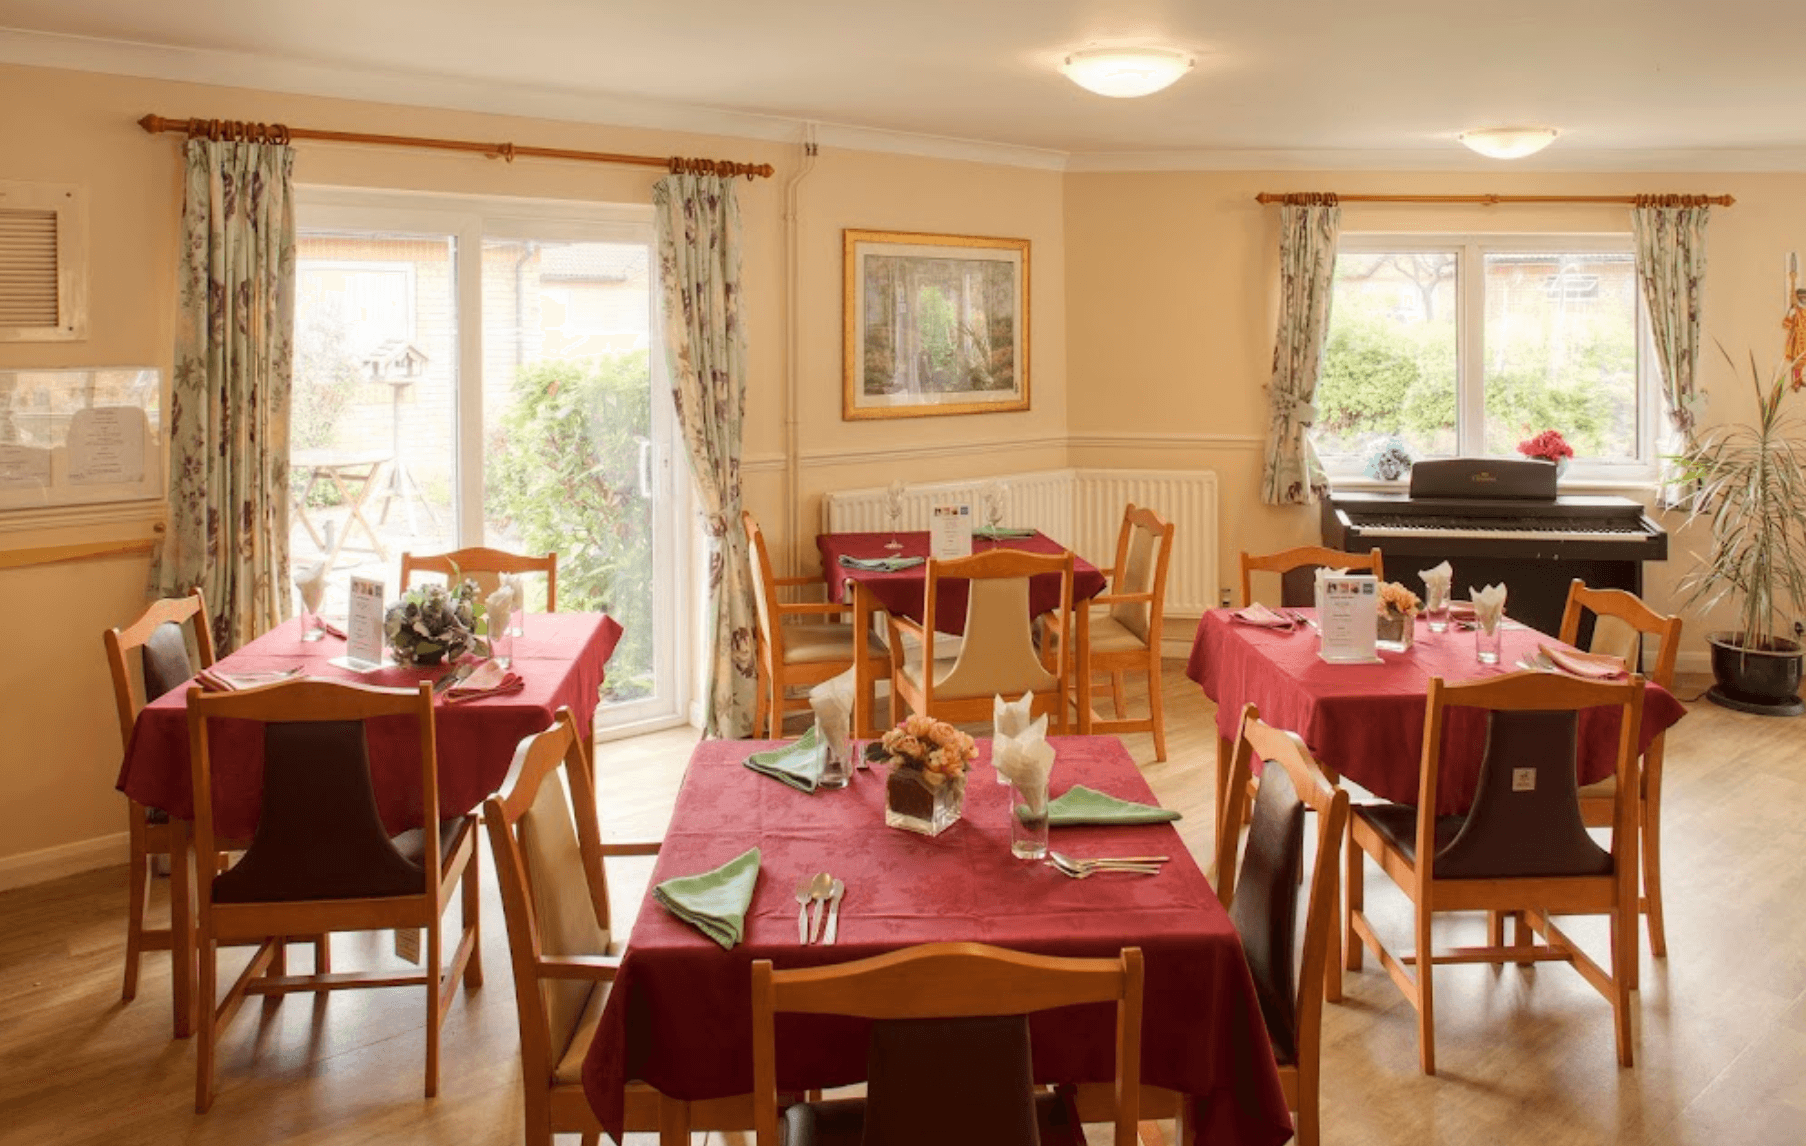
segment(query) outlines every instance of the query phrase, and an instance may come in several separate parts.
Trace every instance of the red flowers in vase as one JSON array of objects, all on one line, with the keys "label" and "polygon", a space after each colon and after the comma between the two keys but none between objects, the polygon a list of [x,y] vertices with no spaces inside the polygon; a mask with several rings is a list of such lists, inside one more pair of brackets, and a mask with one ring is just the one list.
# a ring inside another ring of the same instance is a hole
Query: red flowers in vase
[{"label": "red flowers in vase", "polygon": [[1520,442],[1516,448],[1519,453],[1530,458],[1549,461],[1558,465],[1575,455],[1575,451],[1565,440],[1558,430],[1548,429],[1529,439]]}]

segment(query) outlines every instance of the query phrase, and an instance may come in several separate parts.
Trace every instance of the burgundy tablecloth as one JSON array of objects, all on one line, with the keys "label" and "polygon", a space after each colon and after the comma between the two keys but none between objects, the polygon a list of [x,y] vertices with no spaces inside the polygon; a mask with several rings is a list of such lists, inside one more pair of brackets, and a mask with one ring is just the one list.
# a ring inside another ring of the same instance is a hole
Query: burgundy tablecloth
[{"label": "burgundy tablecloth", "polygon": [[[1172,825],[1056,828],[1053,846],[1077,855],[1168,854],[1174,859],[1158,877],[1101,876],[1079,882],[1008,854],[1008,788],[996,783],[985,741],[967,789],[965,818],[935,840],[884,827],[882,772],[860,772],[847,789],[806,794],[746,769],[741,760],[770,742],[714,741],[700,745],[691,760],[658,861],[654,881],[710,870],[757,844],[763,859],[743,942],[727,952],[646,897],[583,1072],[584,1087],[603,1124],[620,1139],[624,1079],[638,1079],[673,1097],[695,1101],[751,1091],[750,963],[764,957],[781,968],[850,961],[930,941],[978,941],[1047,955],[1100,957],[1136,945],[1145,953],[1143,1079],[1196,1097],[1203,1141],[1274,1144],[1287,1140],[1291,1125],[1239,938]],[[849,1018],[780,1017],[778,1081],[786,1091],[845,1085],[865,1079],[865,1025]],[[1114,1073],[1113,1009],[1095,1006],[1043,1013],[1032,1025],[1036,1078],[1050,1082],[1108,1081]],[[1056,795],[1078,782],[1124,798],[1152,802],[1150,790],[1119,741],[1109,737],[1057,737],[1052,789]],[[798,946],[794,887],[800,877],[825,869],[846,882],[836,946]]]},{"label": "burgundy tablecloth", "polygon": [[[1428,682],[1433,676],[1456,683],[1518,671],[1517,662],[1553,638],[1528,628],[1506,627],[1500,664],[1487,667],[1476,662],[1474,633],[1452,630],[1435,635],[1420,618],[1413,648],[1403,653],[1382,652],[1383,665],[1335,665],[1320,660],[1315,631],[1266,629],[1230,621],[1229,610],[1212,610],[1202,619],[1186,672],[1217,705],[1218,735],[1233,740],[1244,703],[1255,702],[1264,721],[1299,733],[1318,758],[1381,798],[1414,805],[1418,794]],[[1452,709],[1445,724],[1443,762],[1438,791],[1439,814],[1464,812],[1471,804],[1476,790],[1484,732],[1484,713],[1470,709]],[[1607,778],[1615,767],[1620,717],[1616,709],[1584,709],[1579,724],[1579,778],[1582,785]],[[1640,735],[1642,748],[1686,713],[1673,695],[1651,682],[1646,695]]]},{"label": "burgundy tablecloth", "polygon": [[[818,535],[817,541],[831,602],[846,601],[846,581],[857,580],[869,589],[879,609],[921,623],[926,589],[925,564],[890,573],[845,568],[838,563],[841,555],[865,558],[900,556],[925,557],[929,551],[929,534],[925,532],[893,533],[832,533]],[[955,634],[963,633],[967,607],[967,582],[945,581],[937,600],[936,631]],[[974,553],[1002,547],[1040,554],[1061,554],[1066,547],[1038,532],[1032,537],[992,541],[974,537]],[[1037,616],[1059,608],[1059,578],[1049,573],[1030,578],[1030,614]],[[1095,566],[1075,556],[1073,599],[1075,606],[1102,593],[1106,578]],[[901,551],[884,548],[893,537],[903,544]]]},{"label": "burgundy tablecloth", "polygon": [[[523,692],[437,705],[435,714],[440,816],[447,818],[473,810],[504,781],[520,739],[548,728],[558,707],[569,706],[587,738],[606,665],[623,631],[617,621],[599,613],[525,614],[523,635],[516,638],[512,670],[526,682]],[[181,819],[193,818],[193,800],[187,730],[186,686],[146,706],[139,716],[116,786],[132,798]],[[215,667],[224,673],[301,667],[306,676],[402,688],[445,673],[444,666],[416,670],[393,665],[364,675],[326,663],[346,653],[343,639],[301,642],[298,621],[289,621],[221,660]],[[215,831],[226,838],[247,838],[256,826],[261,804],[262,740],[255,723],[223,720],[212,730]],[[367,729],[373,779],[384,826],[394,833],[421,825],[418,737],[412,720],[398,717],[372,721]]]}]

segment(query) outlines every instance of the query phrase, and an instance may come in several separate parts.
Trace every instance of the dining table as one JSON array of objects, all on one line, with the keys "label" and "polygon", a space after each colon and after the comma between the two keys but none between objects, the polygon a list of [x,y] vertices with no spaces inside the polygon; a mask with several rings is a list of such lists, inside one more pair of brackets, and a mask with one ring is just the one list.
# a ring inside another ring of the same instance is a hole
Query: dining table
[{"label": "dining table", "polygon": [[[966,779],[963,817],[935,838],[885,826],[885,770],[859,770],[842,790],[799,791],[744,766],[745,758],[778,742],[704,741],[690,758],[651,884],[711,870],[756,846],[760,866],[740,941],[728,949],[663,908],[650,892],[642,903],[582,1070],[583,1088],[604,1129],[620,1142],[630,1081],[653,1087],[665,1105],[736,1099],[752,1090],[751,964],[768,959],[778,970],[841,963],[931,942],[973,941],[1046,956],[1113,957],[1126,947],[1140,947],[1145,963],[1141,1081],[1177,1094],[1179,1115],[1203,1140],[1275,1145],[1290,1138],[1292,1126],[1252,978],[1229,916],[1171,823],[1057,827],[1050,846],[1077,856],[1163,854],[1172,857],[1157,875],[1115,873],[1074,880],[1044,862],[1018,859],[1010,851],[1010,788],[998,782],[984,739]],[[778,1020],[777,1085],[786,1094],[864,1081],[868,1023],[841,1016],[785,1015]],[[1045,1011],[1030,1018],[1034,1076],[1040,1083],[1105,1084],[1115,1077],[1114,1008],[1104,1004]],[[1156,800],[1122,743],[1113,737],[1049,737],[1056,754],[1049,791],[1056,796],[1078,784],[1138,803]],[[797,882],[822,871],[844,883],[834,944],[799,940]]]},{"label": "dining table", "polygon": [[[880,611],[925,624],[926,559],[930,552],[930,534],[924,531],[823,533],[816,537],[829,602],[852,604],[854,632],[870,632],[874,616]],[[964,632],[968,597],[966,584],[949,580],[938,595],[934,627],[937,632],[958,635]],[[999,548],[1054,555],[1066,553],[1066,546],[1037,530],[1028,536],[972,537],[973,554]],[[855,701],[854,726],[860,735],[873,736],[871,701],[873,683],[864,658],[855,658]],[[1107,583],[1105,573],[1075,554],[1072,599],[1075,609],[1103,592]],[[1030,615],[1039,616],[1059,608],[1059,577],[1054,574],[1039,574],[1030,579]],[[843,564],[842,556],[857,559],[901,558],[917,559],[917,563],[897,570],[860,569]]]}]

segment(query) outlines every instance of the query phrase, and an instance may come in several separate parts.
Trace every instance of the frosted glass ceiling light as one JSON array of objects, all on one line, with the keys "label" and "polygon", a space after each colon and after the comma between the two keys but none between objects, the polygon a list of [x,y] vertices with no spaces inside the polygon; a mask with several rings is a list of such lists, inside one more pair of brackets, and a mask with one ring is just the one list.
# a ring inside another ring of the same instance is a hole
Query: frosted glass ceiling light
[{"label": "frosted glass ceiling light", "polygon": [[1065,58],[1063,69],[1068,78],[1085,89],[1107,97],[1124,98],[1144,96],[1168,87],[1191,69],[1193,61],[1188,54],[1174,49],[1146,48],[1099,48],[1075,52]]},{"label": "frosted glass ceiling light", "polygon": [[1540,151],[1554,141],[1558,134],[1557,129],[1544,127],[1512,127],[1473,130],[1461,133],[1458,137],[1461,143],[1479,154],[1496,159],[1513,159],[1525,157]]}]

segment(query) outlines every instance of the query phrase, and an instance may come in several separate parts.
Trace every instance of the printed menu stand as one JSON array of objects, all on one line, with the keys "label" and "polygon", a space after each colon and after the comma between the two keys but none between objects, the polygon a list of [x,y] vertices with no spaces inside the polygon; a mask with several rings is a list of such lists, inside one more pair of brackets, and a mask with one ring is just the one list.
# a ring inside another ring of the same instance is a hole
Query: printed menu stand
[{"label": "printed menu stand", "polygon": [[1329,663],[1383,663],[1377,652],[1378,579],[1371,575],[1333,575],[1323,578],[1323,597],[1318,619],[1320,635],[1319,657]]},{"label": "printed menu stand", "polygon": [[384,582],[352,576],[350,580],[349,608],[346,628],[347,644],[346,656],[329,661],[336,666],[359,672],[368,672],[382,666],[384,659]]},{"label": "printed menu stand", "polygon": [[930,537],[930,555],[937,560],[965,557],[972,555],[973,522],[971,506],[967,504],[934,506],[932,510]]}]

